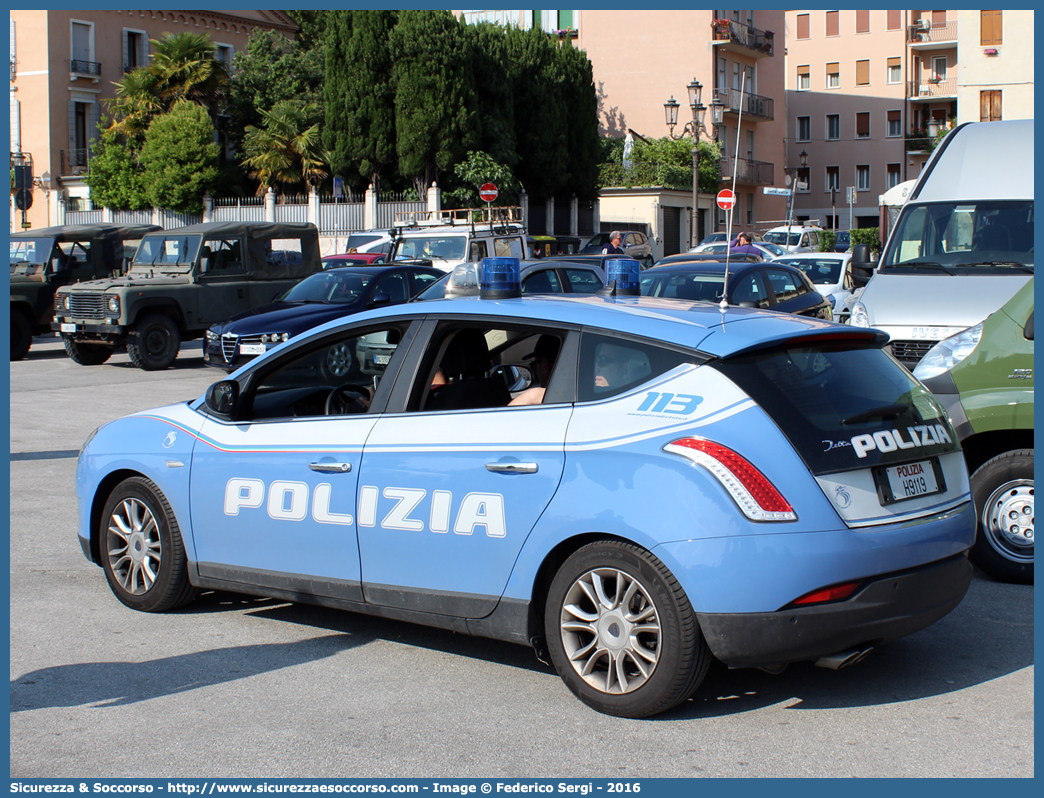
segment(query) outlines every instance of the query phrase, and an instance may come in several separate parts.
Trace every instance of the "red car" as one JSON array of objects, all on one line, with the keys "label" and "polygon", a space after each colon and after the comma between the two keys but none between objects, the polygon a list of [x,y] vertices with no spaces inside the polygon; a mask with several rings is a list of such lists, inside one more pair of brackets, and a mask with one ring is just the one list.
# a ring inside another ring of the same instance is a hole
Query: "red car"
[{"label": "red car", "polygon": [[386,254],[378,252],[355,252],[353,253],[335,254],[322,257],[322,267],[324,270],[338,267],[368,265],[386,262],[387,258]]}]

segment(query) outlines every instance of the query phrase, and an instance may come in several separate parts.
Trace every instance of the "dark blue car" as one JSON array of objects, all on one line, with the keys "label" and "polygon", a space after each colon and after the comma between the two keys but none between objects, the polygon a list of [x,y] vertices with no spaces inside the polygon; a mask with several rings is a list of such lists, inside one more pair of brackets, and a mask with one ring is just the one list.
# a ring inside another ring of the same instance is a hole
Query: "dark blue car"
[{"label": "dark blue car", "polygon": [[[830,320],[832,316],[830,303],[819,293],[806,275],[799,268],[770,262],[730,262],[728,281],[728,301],[730,305],[753,307]],[[682,261],[652,268],[641,273],[641,295],[720,303],[725,287],[725,262]]]},{"label": "dark blue car", "polygon": [[383,266],[361,267],[352,266],[335,268],[311,275],[290,289],[271,304],[242,313],[212,327],[207,331],[204,347],[204,360],[209,365],[232,371],[281,343],[327,321],[372,308],[403,303],[445,275],[443,271],[417,266]]}]

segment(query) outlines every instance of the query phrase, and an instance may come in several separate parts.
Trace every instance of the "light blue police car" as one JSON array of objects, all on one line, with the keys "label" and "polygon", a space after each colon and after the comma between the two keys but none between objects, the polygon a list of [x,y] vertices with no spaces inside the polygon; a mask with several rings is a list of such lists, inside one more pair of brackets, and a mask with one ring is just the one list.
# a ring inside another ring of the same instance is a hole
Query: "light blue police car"
[{"label": "light blue police car", "polygon": [[667,710],[695,693],[713,656],[731,666],[780,670],[787,662],[809,660],[834,668],[856,661],[872,647],[922,629],[952,611],[968,590],[975,521],[965,466],[954,431],[937,400],[882,350],[884,334],[791,315],[626,295],[626,278],[604,295],[517,297],[517,265],[492,263],[483,275],[483,296],[400,305],[327,323],[266,353],[194,401],[141,412],[100,427],[84,445],[77,466],[80,544],[88,558],[102,567],[113,592],[128,607],[153,613],[178,608],[208,588],[336,607],[530,645],[547,652],[566,685],[591,708],[618,716],[643,717]]}]

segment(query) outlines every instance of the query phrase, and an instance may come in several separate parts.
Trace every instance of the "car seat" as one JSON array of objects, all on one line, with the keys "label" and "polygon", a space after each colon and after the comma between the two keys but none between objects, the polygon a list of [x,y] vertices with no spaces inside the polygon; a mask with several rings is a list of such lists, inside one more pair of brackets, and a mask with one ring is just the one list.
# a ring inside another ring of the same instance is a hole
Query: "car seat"
[{"label": "car seat", "polygon": [[433,392],[425,406],[425,410],[448,410],[503,406],[507,405],[511,397],[501,376],[486,377],[491,365],[491,359],[484,334],[479,329],[464,329],[455,334],[442,357],[440,369],[445,377],[452,381]]}]

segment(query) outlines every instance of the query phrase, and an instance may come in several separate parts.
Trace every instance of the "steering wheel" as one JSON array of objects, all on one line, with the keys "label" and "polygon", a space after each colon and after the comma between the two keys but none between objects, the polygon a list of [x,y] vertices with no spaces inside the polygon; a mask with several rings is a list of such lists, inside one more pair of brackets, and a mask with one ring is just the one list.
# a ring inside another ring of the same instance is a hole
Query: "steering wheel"
[{"label": "steering wheel", "polygon": [[366,386],[353,384],[345,384],[332,389],[326,398],[325,407],[325,415],[335,415],[360,414],[367,413],[371,399],[369,390]]}]

